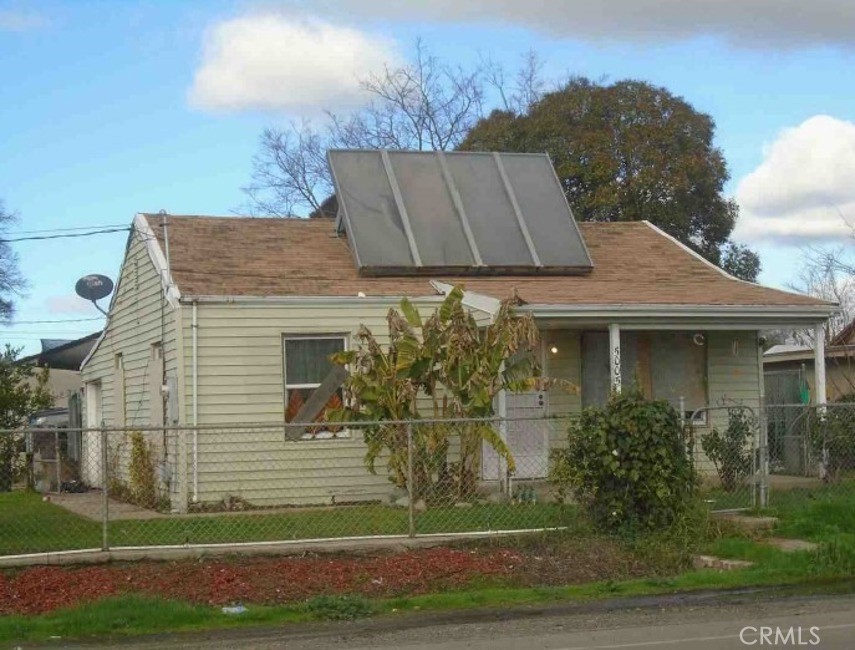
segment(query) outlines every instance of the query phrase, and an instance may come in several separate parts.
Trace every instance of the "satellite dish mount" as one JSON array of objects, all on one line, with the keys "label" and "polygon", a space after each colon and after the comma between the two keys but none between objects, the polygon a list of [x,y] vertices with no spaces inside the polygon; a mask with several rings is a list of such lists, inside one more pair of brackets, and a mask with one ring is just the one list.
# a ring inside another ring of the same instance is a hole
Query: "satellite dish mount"
[{"label": "satellite dish mount", "polygon": [[98,311],[107,316],[107,312],[97,304],[97,300],[104,298],[112,293],[114,286],[113,282],[109,277],[98,274],[92,274],[81,277],[76,283],[75,288],[76,293],[81,297],[92,302],[92,303]]}]

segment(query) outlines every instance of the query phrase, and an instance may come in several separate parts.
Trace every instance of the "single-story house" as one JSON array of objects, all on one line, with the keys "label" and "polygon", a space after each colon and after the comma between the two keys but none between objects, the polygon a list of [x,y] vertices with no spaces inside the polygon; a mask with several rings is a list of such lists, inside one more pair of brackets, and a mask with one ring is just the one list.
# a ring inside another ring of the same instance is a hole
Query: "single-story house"
[{"label": "single-story house", "polygon": [[[763,362],[767,395],[769,403],[787,404],[800,403],[805,400],[816,404],[815,361],[817,351],[811,346],[787,344],[774,345],[763,354]],[[827,345],[820,339],[826,379],[827,400],[836,402],[845,396],[855,395],[855,320],[850,324],[831,339]]]},{"label": "single-story house", "polygon": [[[81,368],[86,390],[86,423],[91,426],[193,425],[200,428],[156,437],[173,507],[182,511],[189,502],[216,502],[234,494],[256,505],[335,503],[388,497],[389,484],[382,472],[371,476],[360,465],[365,449],[361,436],[345,431],[285,442],[281,429],[295,401],[301,403],[328,373],[328,354],[352,345],[360,323],[381,336],[386,330],[385,314],[406,295],[425,312],[438,304],[453,285],[465,286],[467,306],[486,320],[501,299],[516,292],[519,313],[532,313],[542,332],[541,360],[547,376],[567,380],[581,389],[573,393],[557,388],[544,394],[507,395],[499,409],[508,416],[557,417],[575,415],[586,405],[604,402],[610,391],[635,382],[647,395],[671,401],[704,427],[726,421],[726,413],[695,411],[710,406],[738,403],[757,408],[763,391],[760,331],[778,327],[820,327],[836,307],[828,302],[735,279],[651,223],[575,223],[547,156],[360,151],[330,153],[339,206],[337,218],[285,219],[138,214],[134,219],[104,333]],[[507,436],[511,451],[528,457],[520,479],[546,476],[548,450],[564,439],[564,426],[510,429]],[[101,456],[97,434],[83,440],[93,460]],[[484,457],[483,481],[498,480],[498,468]],[[251,423],[267,426],[254,432],[227,429]],[[101,476],[93,468],[86,480],[97,486]]]}]

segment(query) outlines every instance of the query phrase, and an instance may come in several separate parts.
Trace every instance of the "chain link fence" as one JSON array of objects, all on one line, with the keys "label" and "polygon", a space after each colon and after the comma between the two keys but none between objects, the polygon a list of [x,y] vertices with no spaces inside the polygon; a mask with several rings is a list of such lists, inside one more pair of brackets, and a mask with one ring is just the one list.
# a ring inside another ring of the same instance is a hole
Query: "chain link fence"
[{"label": "chain link fence", "polygon": [[[199,545],[230,545],[387,536],[408,536],[555,529],[571,526],[578,513],[573,503],[557,502],[549,478],[550,450],[565,446],[571,418],[539,418],[261,425],[119,430],[39,429],[0,432],[0,556],[74,550]],[[855,404],[830,404],[824,407],[772,406],[759,410],[737,405],[701,409],[687,417],[691,432],[691,448],[701,477],[703,497],[714,511],[774,507],[827,492],[855,490]]]},{"label": "chain link fence", "polygon": [[766,485],[762,478],[761,450],[763,446],[762,412],[745,405],[734,404],[725,406],[707,407],[693,411],[687,418],[690,434],[690,445],[700,479],[703,498],[714,511],[742,510],[756,507],[763,502]]},{"label": "chain link fence", "polygon": [[64,430],[36,429],[0,432],[3,453],[0,468],[0,556],[77,549],[112,549],[132,547],[257,543],[384,536],[411,536],[563,528],[575,515],[575,507],[553,501],[548,478],[550,449],[566,440],[568,419],[544,418],[224,426],[191,428]]}]

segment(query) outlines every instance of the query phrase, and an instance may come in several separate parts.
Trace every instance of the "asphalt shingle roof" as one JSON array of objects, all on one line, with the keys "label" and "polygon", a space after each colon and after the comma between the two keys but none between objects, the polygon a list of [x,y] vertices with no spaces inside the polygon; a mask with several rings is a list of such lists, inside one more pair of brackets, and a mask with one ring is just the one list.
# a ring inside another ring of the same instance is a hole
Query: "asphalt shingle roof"
[{"label": "asphalt shingle roof", "polygon": [[[644,222],[578,224],[595,266],[589,274],[574,276],[365,277],[358,274],[345,237],[335,237],[333,219],[299,219],[190,216],[167,216],[172,277],[183,295],[254,296],[356,296],[360,291],[368,296],[434,295],[430,279],[463,286],[472,291],[503,299],[515,289],[522,302],[533,304],[643,305],[647,304],[808,306],[826,304],[814,298],[731,279]],[[144,214],[163,246],[162,216]]]}]

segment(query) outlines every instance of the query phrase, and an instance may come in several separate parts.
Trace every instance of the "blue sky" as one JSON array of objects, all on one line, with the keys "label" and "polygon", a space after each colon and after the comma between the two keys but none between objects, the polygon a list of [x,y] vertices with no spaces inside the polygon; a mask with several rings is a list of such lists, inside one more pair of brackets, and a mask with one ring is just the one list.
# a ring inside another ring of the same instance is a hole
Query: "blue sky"
[{"label": "blue sky", "polygon": [[[593,14],[567,26],[547,15],[534,2],[524,20],[513,12],[514,0],[503,0],[494,15],[485,1],[482,14],[433,13],[417,1],[392,12],[369,0],[264,3],[224,2],[0,2],[0,65],[5,99],[0,104],[0,198],[21,216],[14,232],[129,223],[135,212],[165,209],[171,213],[226,214],[241,205],[260,131],[265,126],[312,113],[312,106],[262,104],[245,86],[217,88],[219,100],[199,99],[200,70],[217,71],[239,48],[231,42],[237,20],[253,39],[260,18],[274,16],[274,26],[313,31],[334,16],[333,29],[348,29],[355,52],[270,51],[270,61],[237,62],[238,66],[267,66],[281,74],[282,94],[312,96],[305,80],[317,80],[321,94],[330,88],[329,70],[314,68],[336,55],[371,66],[381,54],[405,58],[419,36],[436,55],[466,64],[487,56],[512,66],[532,47],[545,59],[547,78],[577,74],[614,80],[633,77],[664,85],[716,119],[718,140],[734,177],[727,190],[738,197],[747,216],[740,237],[762,252],[763,282],[780,287],[795,277],[801,245],[847,243],[844,233],[829,221],[828,206],[855,206],[855,94],[850,83],[855,57],[855,37],[849,43],[840,22],[855,30],[852,13],[842,13],[825,22],[803,18],[804,30],[768,13],[771,27],[758,23],[755,39],[740,12],[705,23],[692,16],[671,16],[664,28],[637,16],[618,24]],[[73,284],[80,275],[96,272],[116,277],[124,246],[124,233],[82,238],[14,243],[30,287],[20,301],[16,321],[97,317],[94,309],[73,299]],[[7,340],[35,352],[40,337],[74,337],[98,328],[98,322],[21,324],[4,329]],[[269,29],[256,32],[262,59],[266,50],[260,40],[278,33]],[[834,0],[816,0],[819,6],[844,7]],[[765,0],[745,0],[762,10]],[[548,5],[590,6],[570,1]],[[657,0],[644,0],[655,14]]]}]

